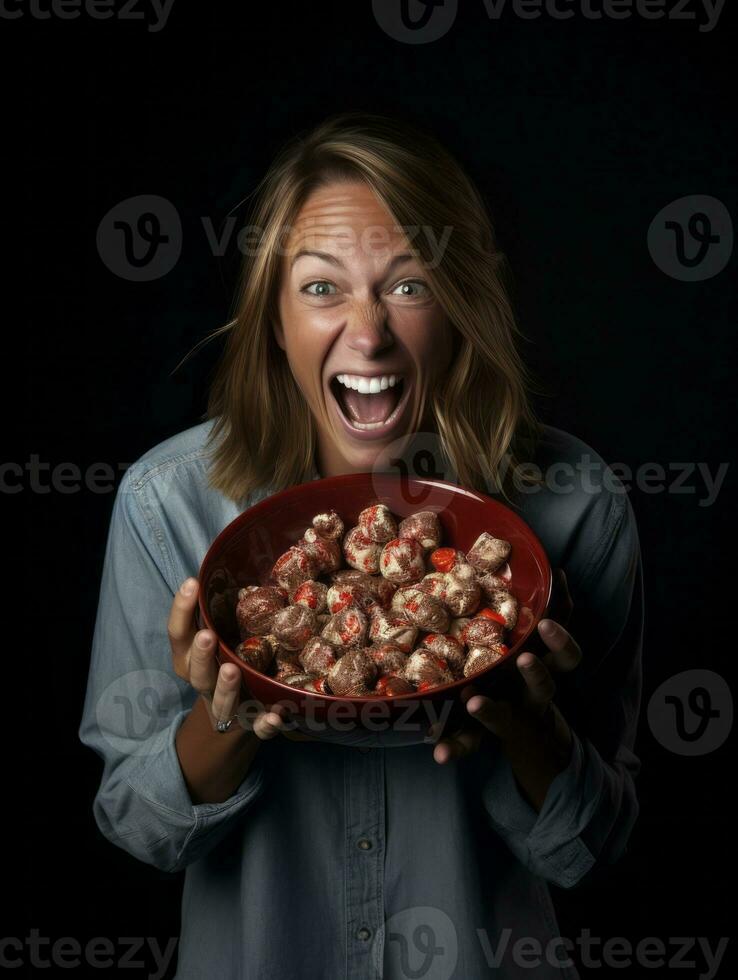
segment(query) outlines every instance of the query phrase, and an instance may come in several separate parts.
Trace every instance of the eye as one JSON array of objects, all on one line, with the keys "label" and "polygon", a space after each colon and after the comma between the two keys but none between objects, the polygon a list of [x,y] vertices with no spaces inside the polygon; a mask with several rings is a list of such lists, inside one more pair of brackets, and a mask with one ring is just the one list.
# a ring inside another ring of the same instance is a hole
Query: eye
[{"label": "eye", "polygon": [[411,299],[422,298],[427,298],[431,295],[430,290],[426,283],[421,280],[407,280],[394,287],[393,294]]},{"label": "eye", "polygon": [[[331,295],[330,289],[336,290],[333,284],[323,280],[307,283],[300,291],[309,295],[318,297]],[[316,287],[316,291],[313,291],[313,287]]]}]

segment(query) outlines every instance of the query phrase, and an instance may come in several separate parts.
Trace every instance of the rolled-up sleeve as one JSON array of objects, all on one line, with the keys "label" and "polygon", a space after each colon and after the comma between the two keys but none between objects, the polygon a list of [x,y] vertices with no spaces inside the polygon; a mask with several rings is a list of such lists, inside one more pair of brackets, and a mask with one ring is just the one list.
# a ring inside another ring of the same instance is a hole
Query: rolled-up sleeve
[{"label": "rolled-up sleeve", "polygon": [[93,802],[93,814],[99,830],[107,839],[142,861],[164,871],[177,872],[212,849],[261,795],[263,775],[258,754],[233,796],[219,804],[192,804],[180,766],[175,745],[176,732],[194,705],[195,691],[174,672],[166,623],[177,583],[177,568],[161,526],[148,501],[145,482],[136,483],[127,472],[116,494],[106,548],[86,694],[78,737],[103,760],[102,778]]},{"label": "rolled-up sleeve", "polygon": [[641,764],[634,751],[642,684],[643,587],[641,558],[635,519],[627,497],[615,494],[598,502],[580,528],[580,539],[572,544],[568,574],[575,610],[568,627],[583,649],[583,661],[573,674],[557,677],[557,701],[573,732],[572,754],[567,767],[552,780],[540,812],[536,812],[521,793],[510,765],[500,751],[482,788],[482,801],[492,827],[530,870],[559,887],[572,888],[597,867],[615,862],[624,852],[639,811],[635,782]]}]

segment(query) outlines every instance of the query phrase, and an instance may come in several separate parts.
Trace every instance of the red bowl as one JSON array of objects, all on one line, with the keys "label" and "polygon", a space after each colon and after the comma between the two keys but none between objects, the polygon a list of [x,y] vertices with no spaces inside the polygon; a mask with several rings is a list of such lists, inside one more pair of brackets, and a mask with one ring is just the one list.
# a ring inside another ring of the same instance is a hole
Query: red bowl
[{"label": "red bowl", "polygon": [[[374,732],[396,725],[401,718],[416,733],[394,740],[400,745],[422,740],[434,714],[444,718],[441,702],[458,702],[460,690],[471,683],[482,692],[504,674],[545,613],[551,597],[552,579],[550,565],[541,543],[527,524],[509,508],[481,493],[437,479],[400,477],[392,474],[359,473],[315,480],[288,488],[248,508],[219,534],[206,554],[199,571],[201,627],[211,629],[218,637],[219,661],[235,663],[241,671],[247,695],[268,707],[278,702],[291,704],[298,716],[321,725],[324,732],[334,721],[339,732],[354,727]],[[372,503],[384,503],[400,519],[420,510],[435,510],[442,528],[442,545],[468,550],[483,530],[512,543],[510,560],[511,590],[521,603],[518,623],[509,635],[509,651],[501,660],[480,673],[424,692],[400,697],[340,697],[307,692],[286,685],[246,665],[233,651],[239,642],[235,611],[238,589],[249,584],[267,584],[276,559],[302,536],[315,514],[333,508],[340,514],[347,530],[356,524],[359,512]],[[416,727],[411,724],[412,717],[420,722]]]}]

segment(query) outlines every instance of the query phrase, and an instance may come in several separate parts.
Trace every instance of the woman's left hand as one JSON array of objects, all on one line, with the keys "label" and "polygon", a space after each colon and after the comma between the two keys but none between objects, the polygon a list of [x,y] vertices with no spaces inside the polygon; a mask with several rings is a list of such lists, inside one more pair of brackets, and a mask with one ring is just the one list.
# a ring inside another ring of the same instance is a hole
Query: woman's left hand
[{"label": "woman's left hand", "polygon": [[556,674],[574,670],[581,661],[582,653],[578,644],[563,626],[551,619],[544,619],[539,623],[538,631],[548,651],[541,659],[528,651],[517,656],[516,665],[524,681],[522,696],[515,702],[493,700],[477,693],[472,685],[462,689],[461,696],[469,716],[482,724],[459,730],[439,740],[433,751],[434,760],[440,764],[465,756],[479,748],[485,729],[496,735],[522,789],[533,806],[540,810],[549,785],[556,774],[566,768],[571,757],[572,737],[571,729],[553,699],[556,688],[554,678]]}]

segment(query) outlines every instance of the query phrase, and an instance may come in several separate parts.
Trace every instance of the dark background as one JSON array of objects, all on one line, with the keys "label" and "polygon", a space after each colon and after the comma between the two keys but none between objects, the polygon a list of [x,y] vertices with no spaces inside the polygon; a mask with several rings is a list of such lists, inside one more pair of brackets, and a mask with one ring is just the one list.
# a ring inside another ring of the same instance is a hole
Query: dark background
[{"label": "dark background", "polygon": [[[581,436],[610,462],[717,465],[731,460],[735,434],[734,375],[729,353],[735,327],[728,308],[736,261],[705,282],[686,282],[665,274],[648,254],[647,229],[661,208],[684,195],[711,194],[736,217],[736,145],[729,91],[729,10],[709,33],[692,20],[522,19],[509,10],[495,23],[481,2],[465,2],[448,34],[433,43],[412,45],[390,39],[377,24],[369,2],[247,4],[243,12],[176,1],[164,30],[151,33],[145,20],[24,17],[0,22],[4,50],[22,56],[10,85],[18,111],[19,136],[8,145],[11,196],[23,209],[19,248],[32,273],[21,316],[11,328],[27,342],[26,397],[7,459],[87,467],[102,461],[121,471],[159,440],[200,421],[218,341],[171,374],[182,355],[229,316],[240,256],[233,241],[222,257],[210,249],[202,218],[218,229],[251,190],[284,139],[340,109],[397,113],[435,132],[458,156],[484,192],[514,273],[517,311],[529,341],[524,352],[546,393],[536,401],[541,418]],[[731,524],[732,469],[713,507],[699,506],[705,487],[693,476],[694,493],[630,493],[641,533],[647,595],[643,714],[637,748],[643,764],[639,785],[642,812],[627,855],[597,883],[569,892],[554,889],[562,935],[576,937],[585,927],[601,937],[709,937],[712,948],[732,927],[725,854],[732,851],[728,744],[694,759],[667,750],[654,738],[644,715],[650,696],[664,679],[701,665],[726,675],[735,652],[727,639],[732,608],[727,537]],[[41,616],[34,606],[50,673],[42,724],[24,736],[24,799],[32,803],[21,841],[25,866],[20,937],[32,927],[53,938],[178,936],[181,880],[137,862],[100,836],[90,810],[101,772],[99,760],[77,741],[112,493],[37,491],[26,481],[22,492],[6,495],[7,507],[27,506],[29,581],[49,583]],[[182,221],[182,254],[171,272],[151,282],[128,282],[105,267],[95,244],[100,219],[119,201],[142,194],[158,194],[172,202]],[[38,708],[35,695],[17,703],[22,718]]]}]

